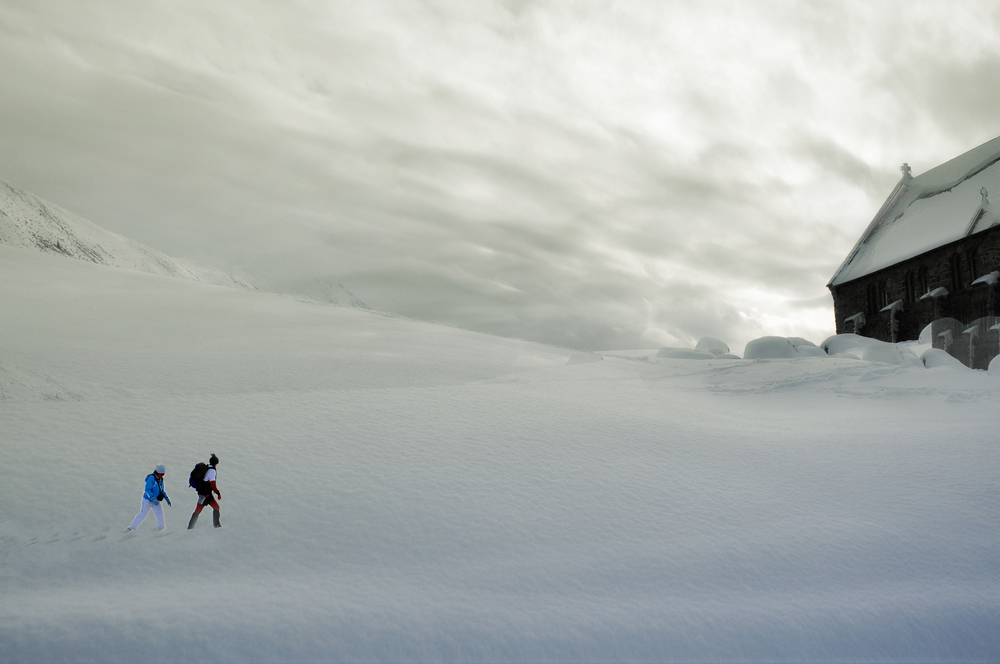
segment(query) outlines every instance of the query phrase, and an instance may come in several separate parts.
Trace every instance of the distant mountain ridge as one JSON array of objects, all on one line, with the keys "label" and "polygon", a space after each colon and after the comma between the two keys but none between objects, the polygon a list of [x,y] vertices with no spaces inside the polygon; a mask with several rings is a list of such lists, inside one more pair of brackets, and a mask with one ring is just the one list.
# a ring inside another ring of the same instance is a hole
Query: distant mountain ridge
[{"label": "distant mountain ridge", "polygon": [[290,283],[286,283],[283,291],[306,297],[319,302],[370,310],[369,306],[346,288],[343,284],[331,279],[320,279]]},{"label": "distant mountain ridge", "polygon": [[131,239],[109,231],[84,218],[46,201],[5,181],[0,179],[0,244],[33,249],[108,266],[183,278],[223,286],[255,289],[250,283],[214,267],[183,259],[174,258]]}]

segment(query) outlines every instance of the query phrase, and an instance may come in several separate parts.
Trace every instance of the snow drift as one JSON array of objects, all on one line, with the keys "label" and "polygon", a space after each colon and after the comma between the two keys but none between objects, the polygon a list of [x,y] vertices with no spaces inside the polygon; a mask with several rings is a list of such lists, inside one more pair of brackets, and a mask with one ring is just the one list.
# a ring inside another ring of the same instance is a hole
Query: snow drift
[{"label": "snow drift", "polygon": [[812,343],[804,339],[796,337],[787,337],[768,336],[750,341],[744,350],[744,359],[786,359],[798,357],[808,357],[827,356],[826,351]]},{"label": "snow drift", "polygon": [[724,341],[711,337],[702,337],[697,343],[694,349],[669,347],[659,348],[655,357],[669,359],[692,359],[696,360],[715,359],[738,359],[738,356],[731,354],[729,347]]},{"label": "snow drift", "polygon": [[[570,362],[573,351],[283,297],[65,260],[33,249],[0,248],[0,410],[0,662],[52,661],[387,661],[996,661],[1000,655],[1000,538],[996,527],[1000,382],[983,372],[938,370],[825,355],[778,361],[675,361],[644,351],[602,353],[603,361]],[[218,454],[223,529],[183,529],[195,502],[186,473],[212,452]],[[138,510],[143,478],[160,462],[166,466],[167,531],[121,532]]]}]

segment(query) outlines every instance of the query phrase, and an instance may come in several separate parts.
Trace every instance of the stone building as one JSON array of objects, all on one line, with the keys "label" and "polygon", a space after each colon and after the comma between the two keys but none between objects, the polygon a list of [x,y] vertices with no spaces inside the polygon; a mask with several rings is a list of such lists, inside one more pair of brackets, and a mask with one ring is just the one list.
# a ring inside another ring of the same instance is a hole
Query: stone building
[{"label": "stone building", "polygon": [[[917,177],[903,164],[902,177],[828,284],[834,303],[837,333],[852,332],[887,341],[917,340],[923,330],[933,343],[974,368],[984,368],[1000,350],[1000,331],[993,327],[1000,322],[1000,293],[995,292],[1000,280],[1000,138],[996,138]],[[991,209],[990,193],[998,199]]]}]

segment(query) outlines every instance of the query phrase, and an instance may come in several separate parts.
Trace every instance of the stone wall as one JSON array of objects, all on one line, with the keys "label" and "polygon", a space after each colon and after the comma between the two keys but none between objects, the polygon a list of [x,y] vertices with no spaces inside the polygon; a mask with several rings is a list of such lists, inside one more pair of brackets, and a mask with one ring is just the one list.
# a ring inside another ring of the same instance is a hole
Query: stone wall
[{"label": "stone wall", "polygon": [[[856,280],[830,287],[834,303],[837,333],[856,332],[861,335],[886,341],[891,341],[890,314],[880,309],[900,299],[903,309],[896,316],[898,325],[896,341],[916,340],[924,327],[935,320],[954,318],[958,322],[948,352],[968,365],[970,336],[957,328],[996,315],[1000,309],[1000,286],[971,285],[973,281],[993,271],[1000,271],[1000,227],[995,227],[948,244]],[[980,329],[975,343],[973,368],[984,369],[1000,349],[1000,338],[996,330]],[[939,287],[947,289],[949,295],[936,301],[929,299],[920,300],[921,296]],[[863,313],[867,323],[858,331],[846,319],[858,313]],[[934,347],[942,347],[943,339],[939,339],[935,328]]]}]

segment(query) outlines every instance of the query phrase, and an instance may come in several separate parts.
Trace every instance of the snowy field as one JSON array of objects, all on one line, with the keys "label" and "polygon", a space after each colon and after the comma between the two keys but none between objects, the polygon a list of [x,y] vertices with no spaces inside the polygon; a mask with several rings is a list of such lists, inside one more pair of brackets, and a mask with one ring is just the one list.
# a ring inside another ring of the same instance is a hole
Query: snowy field
[{"label": "snowy field", "polygon": [[[962,368],[926,368],[841,358],[683,360],[656,358],[656,349],[593,356],[347,308],[91,264],[0,246],[0,658],[1,662],[642,661],[1000,661],[1000,378]],[[193,464],[218,453],[223,529],[214,531],[206,514],[194,531],[184,530],[196,498],[185,482]],[[159,463],[166,464],[167,530],[157,533],[152,515],[134,534],[122,532],[139,508],[143,479]]]}]

